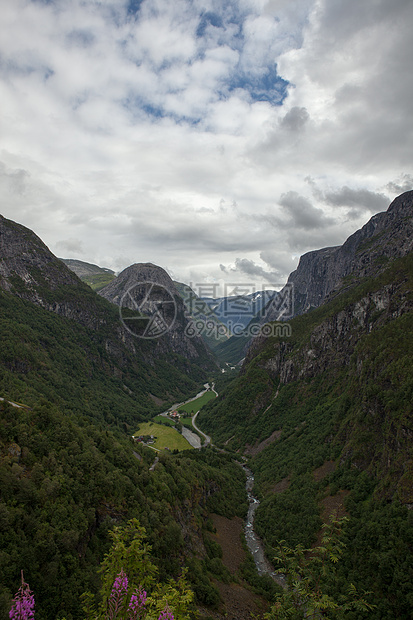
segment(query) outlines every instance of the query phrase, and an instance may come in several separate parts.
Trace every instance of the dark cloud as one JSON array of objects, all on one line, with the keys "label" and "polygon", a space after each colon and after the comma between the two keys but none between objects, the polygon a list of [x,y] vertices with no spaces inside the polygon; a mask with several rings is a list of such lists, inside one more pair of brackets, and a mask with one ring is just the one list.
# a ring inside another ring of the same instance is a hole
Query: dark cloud
[{"label": "dark cloud", "polygon": [[309,115],[305,107],[299,107],[295,106],[280,120],[280,125],[285,128],[294,131],[298,131],[302,129],[305,125],[309,119]]},{"label": "dark cloud", "polygon": [[363,211],[369,211],[375,213],[386,210],[390,201],[388,197],[381,193],[377,193],[364,189],[352,189],[347,186],[343,186],[342,188],[333,192],[329,192],[325,194],[324,199],[327,204],[340,207],[351,207],[350,216],[355,218],[362,215]]},{"label": "dark cloud", "polygon": [[326,216],[322,209],[313,206],[307,198],[294,191],[290,191],[281,195],[279,203],[290,217],[290,220],[287,224],[288,227],[294,226],[300,229],[310,230],[324,228],[334,223],[334,220]]},{"label": "dark cloud", "polygon": [[386,185],[386,189],[390,192],[397,194],[403,193],[409,191],[413,189],[413,176],[409,174],[403,174],[400,178],[395,181],[390,182]]},{"label": "dark cloud", "polygon": [[274,286],[280,284],[280,274],[276,272],[271,272],[267,271],[262,267],[258,265],[252,260],[246,259],[237,258],[235,261],[235,269],[231,269],[231,271],[240,271],[245,274],[252,277],[257,277],[272,283]]}]

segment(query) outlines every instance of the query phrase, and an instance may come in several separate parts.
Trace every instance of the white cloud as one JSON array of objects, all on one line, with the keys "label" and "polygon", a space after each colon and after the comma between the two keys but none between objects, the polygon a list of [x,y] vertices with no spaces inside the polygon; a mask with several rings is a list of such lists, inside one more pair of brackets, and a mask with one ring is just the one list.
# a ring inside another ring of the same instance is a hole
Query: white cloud
[{"label": "white cloud", "polygon": [[71,249],[88,261],[119,269],[137,261],[152,261],[170,269],[178,279],[212,281],[243,276],[242,268],[287,276],[303,251],[340,243],[398,192],[412,187],[413,85],[410,79],[412,3],[405,0],[368,0],[364,2],[333,0],[176,0],[143,0],[135,14],[126,11],[130,2],[79,0],[1,2],[0,45],[1,150],[0,185],[4,215],[33,228],[56,253]]}]

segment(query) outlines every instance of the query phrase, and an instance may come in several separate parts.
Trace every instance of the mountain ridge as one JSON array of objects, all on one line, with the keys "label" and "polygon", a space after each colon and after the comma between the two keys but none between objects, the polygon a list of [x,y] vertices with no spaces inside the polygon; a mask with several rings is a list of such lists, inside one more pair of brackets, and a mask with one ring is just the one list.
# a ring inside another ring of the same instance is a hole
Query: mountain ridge
[{"label": "mountain ridge", "polygon": [[[312,251],[301,256],[297,269],[290,274],[286,286],[294,286],[294,315],[301,314],[319,305],[330,295],[335,295],[341,288],[354,286],[360,278],[377,275],[383,268],[388,259],[402,256],[411,251],[413,247],[413,191],[408,191],[395,198],[390,205],[387,211],[376,214],[360,229],[354,233],[341,245]],[[264,320],[268,322],[282,320],[283,316],[276,307],[273,311],[270,306]],[[352,274],[358,274],[353,282],[349,282]],[[286,287],[279,294],[285,294]]]},{"label": "mountain ridge", "polygon": [[[396,199],[385,214],[380,214],[349,238],[345,249],[348,253],[347,280],[342,262],[337,262],[337,248],[316,252],[314,266],[319,258],[328,272],[327,256],[334,261],[330,273],[340,273],[340,280],[332,278],[322,303],[305,311],[305,288],[301,309],[289,322],[290,334],[254,339],[239,374],[198,416],[199,424],[216,445],[250,456],[249,465],[253,471],[261,502],[256,512],[256,531],[263,539],[269,559],[273,557],[281,539],[291,546],[301,544],[308,547],[316,542],[322,523],[328,521],[329,512],[350,517],[344,532],[345,549],[340,579],[372,594],[371,601],[377,606],[368,615],[359,614],[357,618],[371,617],[377,620],[387,617],[409,620],[412,612],[413,589],[411,580],[411,546],[413,539],[413,358],[413,271],[412,226],[413,191]],[[297,271],[301,278],[307,266],[305,259]]]},{"label": "mountain ridge", "polygon": [[127,308],[131,310],[138,310],[150,318],[150,324],[161,336],[153,340],[153,345],[156,350],[167,353],[169,347],[175,352],[190,359],[203,359],[211,369],[212,357],[200,336],[190,331],[191,323],[183,300],[175,284],[167,272],[162,268],[152,263],[136,263],[126,268],[111,282],[105,287],[98,291],[99,295],[120,308]]}]

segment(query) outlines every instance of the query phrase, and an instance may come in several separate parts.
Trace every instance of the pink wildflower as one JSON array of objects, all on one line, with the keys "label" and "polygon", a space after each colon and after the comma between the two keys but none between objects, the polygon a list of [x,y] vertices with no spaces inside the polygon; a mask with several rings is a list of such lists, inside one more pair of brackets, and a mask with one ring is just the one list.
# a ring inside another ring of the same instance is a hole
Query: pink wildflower
[{"label": "pink wildflower", "polygon": [[139,589],[136,589],[134,593],[132,594],[128,609],[128,619],[133,620],[141,617],[141,612],[145,607],[147,595],[146,591],[142,589],[142,586],[139,586]]},{"label": "pink wildflower", "polygon": [[23,571],[21,571],[22,584],[15,596],[12,603],[12,607],[9,613],[9,618],[12,620],[31,620],[34,616],[34,609],[35,605],[34,596],[28,584],[24,582]]},{"label": "pink wildflower", "polygon": [[159,620],[174,620],[174,617],[170,610],[169,606],[167,604],[164,609],[161,613],[158,619]]},{"label": "pink wildflower", "polygon": [[128,579],[126,574],[122,569],[115,579],[109,601],[109,619],[112,620],[116,617],[127,594],[128,584]]}]

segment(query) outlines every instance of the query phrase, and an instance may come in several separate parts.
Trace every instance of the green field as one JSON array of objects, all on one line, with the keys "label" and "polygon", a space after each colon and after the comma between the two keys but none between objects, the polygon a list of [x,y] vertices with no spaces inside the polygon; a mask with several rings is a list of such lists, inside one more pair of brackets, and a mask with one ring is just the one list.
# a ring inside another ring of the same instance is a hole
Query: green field
[{"label": "green field", "polygon": [[168,425],[169,426],[173,426],[175,425],[175,421],[171,420],[171,419],[164,416],[158,415],[153,418],[152,419],[153,422],[162,424],[163,423]]},{"label": "green field", "polygon": [[148,422],[139,425],[139,427],[135,434],[136,435],[154,435],[155,439],[154,444],[150,444],[156,449],[161,450],[167,448],[170,450],[178,450],[180,451],[192,448],[185,438],[174,428],[154,423],[155,422]]},{"label": "green field", "polygon": [[193,412],[195,414],[203,406],[209,401],[216,398],[216,394],[212,391],[208,391],[197,399],[179,407],[178,410],[180,412],[184,411],[189,413]]}]

